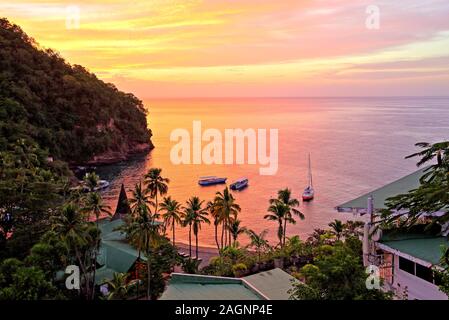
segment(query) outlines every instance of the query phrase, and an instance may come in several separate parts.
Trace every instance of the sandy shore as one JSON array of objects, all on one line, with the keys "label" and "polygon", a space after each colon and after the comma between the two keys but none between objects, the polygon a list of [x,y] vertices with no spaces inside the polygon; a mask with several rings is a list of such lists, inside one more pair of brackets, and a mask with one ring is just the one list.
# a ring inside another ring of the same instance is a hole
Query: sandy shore
[{"label": "sandy shore", "polygon": [[[198,254],[202,261],[200,265],[200,268],[207,266],[209,263],[210,258],[215,257],[213,256],[218,256],[218,252],[217,248],[207,247],[199,247],[198,250]],[[176,245],[180,253],[184,253],[189,254],[189,245],[187,244],[181,243],[177,243]],[[193,243],[192,245],[192,256],[196,255],[195,247]]]}]

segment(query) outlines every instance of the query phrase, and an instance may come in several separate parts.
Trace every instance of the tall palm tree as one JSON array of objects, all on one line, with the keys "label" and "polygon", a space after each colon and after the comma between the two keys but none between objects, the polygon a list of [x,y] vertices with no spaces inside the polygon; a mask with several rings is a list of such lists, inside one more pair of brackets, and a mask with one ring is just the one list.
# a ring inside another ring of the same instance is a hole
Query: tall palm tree
[{"label": "tall palm tree", "polygon": [[220,213],[220,220],[222,224],[221,245],[222,248],[227,245],[231,245],[231,235],[229,231],[229,227],[231,218],[237,219],[238,214],[241,210],[240,206],[235,202],[235,199],[232,194],[226,186],[223,192],[217,192],[214,200],[214,204],[215,210]]},{"label": "tall palm tree", "polygon": [[75,255],[71,262],[75,262],[80,267],[84,280],[84,287],[82,291],[87,299],[91,299],[91,292],[90,287],[94,285],[94,278],[89,277],[90,273],[89,266],[92,264],[89,258],[90,254],[86,255],[86,252],[89,252],[90,247],[97,244],[99,234],[96,232],[92,232],[89,224],[81,213],[79,207],[73,203],[69,203],[64,205],[58,214],[50,218],[51,225],[51,229],[66,247],[70,258],[72,253]]},{"label": "tall palm tree", "polygon": [[274,203],[276,201],[280,201],[286,205],[288,209],[288,212],[284,220],[283,235],[283,245],[285,245],[286,239],[286,235],[287,223],[296,224],[296,219],[295,221],[294,216],[298,217],[302,220],[304,219],[304,215],[296,208],[300,205],[299,201],[291,196],[291,191],[289,188],[285,188],[278,191],[278,199],[270,199],[270,203]]},{"label": "tall palm tree", "polygon": [[[99,231],[99,221],[101,214],[106,214],[110,216],[112,215],[111,210],[110,212],[110,207],[104,204],[102,198],[100,194],[96,192],[91,192],[87,194],[84,202],[84,206],[82,209],[83,212],[92,213],[96,216],[96,226]],[[101,238],[98,236],[96,248],[94,252],[93,265],[93,278],[95,278],[96,272],[96,261],[98,253],[100,246]],[[95,294],[95,285],[92,288],[92,298]]]},{"label": "tall palm tree", "polygon": [[214,202],[210,201],[209,201],[206,206],[207,209],[209,214],[213,219],[214,229],[214,235],[217,248],[217,249],[220,253],[220,245],[218,239],[218,227],[221,221],[220,218],[220,213],[216,208]]},{"label": "tall palm tree", "polygon": [[137,185],[136,183],[134,190],[132,192],[132,196],[129,200],[131,210],[133,214],[137,214],[141,209],[141,208],[145,207],[148,212],[151,213],[149,206],[153,204],[153,203],[148,194],[147,190],[146,190],[142,188],[142,184],[140,181]]},{"label": "tall palm tree", "polygon": [[112,214],[110,210],[110,206],[104,204],[102,198],[100,194],[96,192],[90,192],[86,196],[82,210],[83,212],[95,214],[96,219],[97,228],[98,226],[99,220],[101,215],[104,214],[111,216]]},{"label": "tall palm tree", "polygon": [[268,241],[265,238],[268,232],[267,228],[261,232],[259,234],[252,230],[246,230],[246,232],[249,237],[251,242],[250,241],[249,247],[254,247],[256,250],[258,257],[258,263],[259,261],[260,263],[262,250],[269,247]]},{"label": "tall palm tree", "polygon": [[172,241],[174,246],[176,245],[175,240],[175,224],[182,224],[183,213],[181,209],[181,204],[177,201],[173,199],[169,196],[164,198],[161,204],[161,211],[164,212],[162,215],[166,226],[171,225],[172,231]]},{"label": "tall palm tree", "polygon": [[138,211],[138,215],[131,221],[129,226],[127,227],[128,237],[133,245],[141,252],[143,251],[145,253],[147,262],[147,299],[149,299],[151,290],[151,269],[150,258],[151,250],[158,245],[160,240],[160,236],[158,230],[158,225],[154,223],[146,206],[141,206]]},{"label": "tall palm tree", "polygon": [[189,199],[185,208],[185,216],[184,225],[189,225],[189,253],[191,258],[191,235],[192,229],[195,236],[196,242],[196,256],[198,260],[198,233],[201,228],[201,223],[211,223],[207,217],[207,208],[203,208],[204,201],[201,201],[198,197],[194,196]]},{"label": "tall palm tree", "polygon": [[246,227],[242,227],[240,226],[241,222],[239,219],[232,219],[229,226],[228,227],[233,239],[233,245],[235,246],[239,235],[245,233],[246,231]]},{"label": "tall palm tree", "polygon": [[155,205],[154,203],[155,210],[155,214],[158,215],[158,195],[162,196],[168,193],[168,187],[169,179],[161,176],[162,168],[151,168],[145,176],[145,180],[144,180],[151,198],[155,198]]},{"label": "tall palm tree", "polygon": [[327,225],[332,228],[332,233],[336,236],[337,240],[340,240],[344,230],[344,225],[341,220],[335,219],[335,220]]},{"label": "tall palm tree", "polygon": [[269,206],[268,210],[269,214],[265,215],[264,218],[265,219],[272,221],[277,221],[278,223],[278,231],[277,233],[279,241],[279,244],[282,249],[283,245],[283,239],[284,233],[283,231],[284,219],[288,218],[288,207],[282,202],[276,199],[278,201],[273,201],[273,203]]}]

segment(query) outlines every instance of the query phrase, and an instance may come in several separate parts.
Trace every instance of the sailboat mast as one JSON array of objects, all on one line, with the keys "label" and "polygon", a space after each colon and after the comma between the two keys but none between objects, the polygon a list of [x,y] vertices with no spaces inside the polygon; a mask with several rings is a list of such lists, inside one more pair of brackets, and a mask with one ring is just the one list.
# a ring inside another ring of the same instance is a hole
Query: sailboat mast
[{"label": "sailboat mast", "polygon": [[312,180],[312,176],[311,167],[310,152],[308,156],[309,174],[309,187],[312,187],[313,185]]}]

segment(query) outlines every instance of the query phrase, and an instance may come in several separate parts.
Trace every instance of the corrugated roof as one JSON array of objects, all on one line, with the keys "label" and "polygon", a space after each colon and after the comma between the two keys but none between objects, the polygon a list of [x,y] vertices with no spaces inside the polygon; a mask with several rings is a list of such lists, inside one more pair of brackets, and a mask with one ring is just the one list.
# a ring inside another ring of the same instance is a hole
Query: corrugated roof
[{"label": "corrugated roof", "polygon": [[293,288],[293,283],[298,281],[293,277],[279,268],[277,268],[272,270],[252,275],[242,278],[247,282],[254,286],[257,290],[261,292],[271,300],[288,300],[291,295],[287,292]]},{"label": "corrugated roof", "polygon": [[186,274],[172,274],[172,277],[166,289],[160,299],[163,300],[262,300],[263,298],[245,285],[241,279],[235,278],[218,277]]},{"label": "corrugated roof", "polygon": [[241,278],[236,278],[209,276],[182,274],[173,274],[165,292],[160,299],[167,300],[255,300],[253,299],[262,300],[270,299],[277,300],[287,300],[291,296],[287,293],[292,287],[293,281],[297,281],[287,273],[280,269],[275,269],[268,271]]},{"label": "corrugated roof", "polygon": [[370,195],[372,195],[374,199],[374,209],[385,209],[385,200],[390,197],[405,193],[419,186],[419,179],[423,176],[424,172],[427,168],[426,167],[406,176],[399,179],[375,190],[367,193],[357,198],[350,201],[344,203],[336,207],[337,211],[345,211],[357,209],[365,209],[367,206],[367,200]]},{"label": "corrugated roof", "polygon": [[449,247],[449,242],[446,237],[438,236],[428,236],[421,234],[404,234],[400,235],[388,236],[382,238],[379,242],[388,247],[406,254],[434,265],[439,264],[443,253],[443,248]]}]

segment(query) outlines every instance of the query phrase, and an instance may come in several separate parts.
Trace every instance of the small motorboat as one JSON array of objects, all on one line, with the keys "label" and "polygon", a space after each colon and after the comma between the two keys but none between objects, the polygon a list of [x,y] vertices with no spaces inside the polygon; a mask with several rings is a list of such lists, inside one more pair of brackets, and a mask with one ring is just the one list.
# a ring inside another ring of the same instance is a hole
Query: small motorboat
[{"label": "small motorboat", "polygon": [[302,195],[302,196],[303,201],[309,201],[313,199],[314,197],[314,192],[312,180],[311,163],[310,158],[310,154],[309,152],[308,163],[308,185],[305,189]]},{"label": "small motorboat", "polygon": [[226,183],[227,178],[225,177],[208,176],[206,177],[200,177],[198,181],[198,184],[202,186],[207,186],[211,185],[222,184]]},{"label": "small motorboat", "polygon": [[99,180],[98,183],[97,187],[94,188],[94,191],[98,191],[103,190],[109,187],[110,183],[108,181],[104,180]]},{"label": "small motorboat", "polygon": [[230,187],[232,190],[236,190],[239,191],[247,187],[248,185],[249,180],[246,178],[240,178],[231,184]]},{"label": "small motorboat", "polygon": [[[93,191],[100,191],[105,189],[109,187],[111,183],[105,180],[99,180],[97,185],[98,186],[94,187]],[[79,189],[81,187],[82,191],[83,192],[88,193],[86,192],[90,192],[90,191],[89,187],[85,184],[83,184],[83,185],[79,187],[77,188]]]}]

